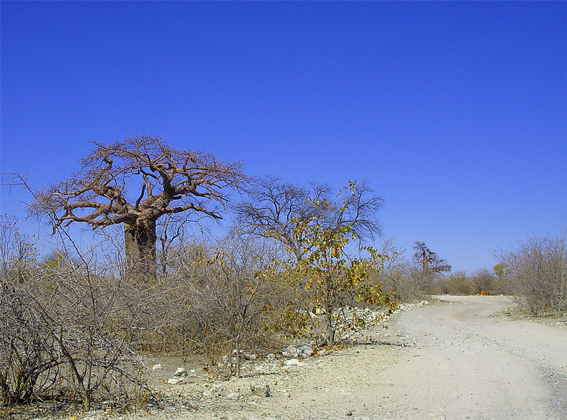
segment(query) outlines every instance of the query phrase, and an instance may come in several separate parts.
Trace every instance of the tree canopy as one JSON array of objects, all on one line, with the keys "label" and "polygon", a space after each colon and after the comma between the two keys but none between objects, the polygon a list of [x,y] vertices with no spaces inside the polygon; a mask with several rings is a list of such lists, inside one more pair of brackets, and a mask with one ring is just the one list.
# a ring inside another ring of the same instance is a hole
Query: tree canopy
[{"label": "tree canopy", "polygon": [[54,230],[78,222],[88,223],[94,229],[121,224],[125,224],[126,242],[126,253],[134,265],[149,261],[149,270],[155,271],[155,223],[161,216],[189,211],[200,212],[217,219],[221,218],[220,211],[227,200],[230,188],[240,189],[247,180],[240,162],[229,163],[218,160],[214,155],[198,152],[177,150],[164,143],[161,137],[139,136],[107,145],[94,141],[95,147],[91,154],[81,160],[81,169],[66,180],[50,186],[39,192],[31,210],[37,214],[48,214],[52,216]]},{"label": "tree canopy", "polygon": [[273,238],[279,241],[287,248],[292,250],[296,259],[301,260],[307,252],[305,238],[299,234],[296,228],[297,224],[316,222],[322,229],[339,230],[348,226],[359,240],[372,239],[382,233],[378,213],[384,203],[381,197],[372,195],[373,191],[366,183],[351,182],[336,195],[328,184],[320,184],[312,183],[310,189],[283,182],[277,177],[269,176],[256,181],[248,199],[236,205],[237,219],[237,226],[242,232],[257,236]]}]

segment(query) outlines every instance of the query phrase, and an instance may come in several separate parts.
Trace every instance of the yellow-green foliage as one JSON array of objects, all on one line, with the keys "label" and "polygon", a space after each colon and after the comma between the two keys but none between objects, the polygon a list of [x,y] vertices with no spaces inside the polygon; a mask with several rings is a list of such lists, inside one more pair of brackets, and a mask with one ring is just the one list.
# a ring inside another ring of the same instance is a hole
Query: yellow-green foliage
[{"label": "yellow-green foliage", "polygon": [[[387,305],[391,310],[395,304],[387,293],[383,292],[381,285],[370,277],[369,274],[379,272],[388,256],[381,254],[372,247],[360,248],[365,255],[350,259],[347,253],[347,246],[356,236],[350,225],[330,227],[322,222],[320,216],[305,220],[293,219],[291,234],[302,249],[300,253],[304,257],[299,260],[293,258],[286,262],[288,277],[294,281],[296,285],[303,288],[302,300],[306,311],[323,317],[324,330],[316,338],[324,338],[325,345],[334,345],[337,322],[346,323],[338,309],[361,304],[367,306]],[[341,192],[349,191],[354,195],[356,188],[356,183],[349,183],[349,187]],[[311,203],[323,209],[329,204],[324,201]],[[296,330],[305,330],[305,324],[301,322],[296,325]],[[358,327],[365,327],[359,318],[354,321]],[[301,317],[300,321],[307,321],[307,317]],[[345,325],[350,329],[355,325]],[[289,321],[296,318],[288,318]]]}]

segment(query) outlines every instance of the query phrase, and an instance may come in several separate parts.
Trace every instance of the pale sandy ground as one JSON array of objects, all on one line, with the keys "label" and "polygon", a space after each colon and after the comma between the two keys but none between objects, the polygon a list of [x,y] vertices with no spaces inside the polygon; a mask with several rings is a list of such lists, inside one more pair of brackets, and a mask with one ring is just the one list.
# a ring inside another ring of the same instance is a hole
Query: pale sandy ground
[{"label": "pale sandy ground", "polygon": [[[401,419],[438,417],[450,419],[567,419],[567,329],[563,327],[524,321],[511,321],[501,317],[490,317],[511,303],[505,297],[450,297],[444,296],[444,300],[455,302],[451,305],[428,306],[399,315],[396,327],[418,345],[401,353],[398,363],[387,367],[383,373],[394,385],[388,394],[388,402],[377,408],[378,418],[388,417]],[[380,394],[384,390],[373,387],[368,397],[373,393]]]},{"label": "pale sandy ground", "polygon": [[[425,306],[396,315],[390,322],[387,330],[382,328],[372,331],[374,338],[383,344],[359,345],[328,356],[307,359],[305,366],[284,368],[276,373],[213,384],[194,383],[167,388],[196,409],[164,409],[145,414],[143,418],[164,419],[241,419],[245,420],[266,419],[294,420],[303,419],[357,419],[361,420],[396,419],[518,419],[527,420],[550,419],[567,419],[567,325],[561,322],[535,322],[507,316],[505,309],[513,304],[509,298],[496,296],[484,297],[479,296],[457,297],[442,296],[439,304]],[[268,384],[273,392],[270,398],[251,396],[248,390],[251,382]],[[214,396],[201,398],[203,390],[210,390]]]}]

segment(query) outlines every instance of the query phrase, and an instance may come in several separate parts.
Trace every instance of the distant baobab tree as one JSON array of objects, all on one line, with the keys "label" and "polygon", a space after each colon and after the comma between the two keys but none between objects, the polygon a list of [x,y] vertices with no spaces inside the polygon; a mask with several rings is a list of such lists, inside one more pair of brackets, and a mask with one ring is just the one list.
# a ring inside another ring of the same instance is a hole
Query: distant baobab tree
[{"label": "distant baobab tree", "polygon": [[451,269],[451,266],[447,264],[446,260],[439,258],[436,253],[432,251],[426,246],[425,242],[415,241],[413,248],[415,252],[413,258],[415,263],[421,266],[422,273],[438,273],[452,270]]},{"label": "distant baobab tree", "polygon": [[228,163],[220,161],[210,154],[188,151],[179,151],[165,144],[160,137],[140,136],[106,145],[94,141],[95,147],[91,154],[81,160],[81,170],[68,179],[46,188],[38,193],[31,208],[33,213],[53,215],[53,231],[76,222],[87,223],[94,229],[123,224],[125,240],[126,260],[129,273],[152,278],[156,277],[156,221],[163,216],[189,211],[199,212],[220,220],[220,209],[228,199],[229,189],[240,189],[247,180],[240,162]]}]

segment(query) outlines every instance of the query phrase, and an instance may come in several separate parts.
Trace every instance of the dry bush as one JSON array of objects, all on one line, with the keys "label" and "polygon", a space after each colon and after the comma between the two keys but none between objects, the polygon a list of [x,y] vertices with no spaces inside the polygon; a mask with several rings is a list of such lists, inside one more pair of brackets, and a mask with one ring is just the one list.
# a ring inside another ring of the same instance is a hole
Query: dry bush
[{"label": "dry bush", "polygon": [[18,229],[19,219],[13,216],[0,215],[0,283],[7,284],[25,283],[33,273],[37,262],[37,254],[36,245],[33,237],[25,234],[21,234]]},{"label": "dry bush", "polygon": [[471,278],[467,276],[465,272],[455,272],[445,278],[438,280],[434,285],[435,294],[464,295],[471,295],[479,293],[475,284]]},{"label": "dry bush", "polygon": [[535,316],[540,316],[549,312],[557,316],[564,315],[567,311],[567,256],[566,233],[554,238],[539,238],[535,237],[520,243],[516,250],[500,253],[499,257],[505,273],[509,280],[514,295],[525,308]]},{"label": "dry bush", "polygon": [[106,401],[116,408],[132,409],[135,404],[148,400],[151,394],[140,374],[140,363],[131,348],[137,334],[138,310],[135,296],[125,294],[124,281],[113,274],[119,269],[97,259],[104,255],[98,242],[91,251],[79,252],[76,247],[66,248],[63,241],[62,247],[41,263],[37,263],[24,283],[19,280],[11,284],[3,277],[2,293],[1,353],[2,372],[0,376],[2,404],[12,404],[56,396],[73,402],[79,401],[87,411],[96,402]]},{"label": "dry bush", "polygon": [[0,401],[9,406],[26,402],[36,399],[49,392],[59,378],[59,367],[61,363],[58,352],[58,347],[53,337],[46,333],[42,320],[38,318],[34,302],[26,292],[3,283],[0,287]]},{"label": "dry bush", "polygon": [[[249,351],[256,351],[270,346],[269,320],[267,316],[271,309],[270,301],[273,290],[270,286],[270,280],[273,274],[274,250],[263,240],[231,236],[214,245],[209,243],[185,244],[178,246],[174,255],[169,256],[171,268],[170,273],[162,280],[176,290],[176,311],[168,317],[171,321],[166,330],[176,337],[178,355],[194,352],[204,353],[208,356],[212,365],[216,364],[219,358],[236,350],[236,356],[240,354],[240,349],[244,348]],[[234,374],[239,375],[239,357],[235,359]]]},{"label": "dry bush", "polygon": [[392,244],[392,240],[386,240],[382,246],[381,253],[390,257],[384,260],[384,267],[380,272],[372,274],[377,276],[377,281],[381,284],[384,291],[393,295],[400,301],[406,301],[419,300],[423,299],[425,295],[420,286],[419,277],[419,273],[413,268],[413,264],[406,259],[405,254],[405,250],[396,248]]},{"label": "dry bush", "polygon": [[482,269],[477,270],[472,274],[471,278],[476,288],[478,294],[482,291],[489,291],[489,294],[495,295],[502,294],[510,294],[510,287],[507,280],[507,276],[499,276],[493,271],[491,271],[485,268],[480,268]]},{"label": "dry bush", "polygon": [[100,254],[100,243],[92,251],[79,253],[77,257],[70,259],[68,249],[60,253],[65,256],[56,266],[44,267],[43,276],[29,289],[48,335],[56,341],[63,365],[61,388],[78,397],[86,410],[90,409],[93,401],[110,401],[117,407],[127,407],[132,402],[125,399],[132,393],[125,393],[127,383],[134,384],[140,393],[150,393],[139,373],[141,366],[132,348],[137,338],[140,314],[144,314],[137,296],[130,293],[133,289],[127,285],[127,281],[114,275],[115,267],[96,261]]},{"label": "dry bush", "polygon": [[7,405],[12,405],[30,401],[47,392],[57,378],[58,357],[57,348],[52,337],[47,334],[41,320],[38,316],[34,300],[27,291],[27,285],[38,273],[35,245],[31,237],[19,233],[17,218],[10,216],[0,216],[0,402]]},{"label": "dry bush", "polygon": [[476,294],[479,294],[483,291],[487,291],[492,294],[501,294],[501,289],[498,284],[496,276],[493,273],[486,269],[480,269],[475,271],[471,277],[472,282],[474,285]]}]

